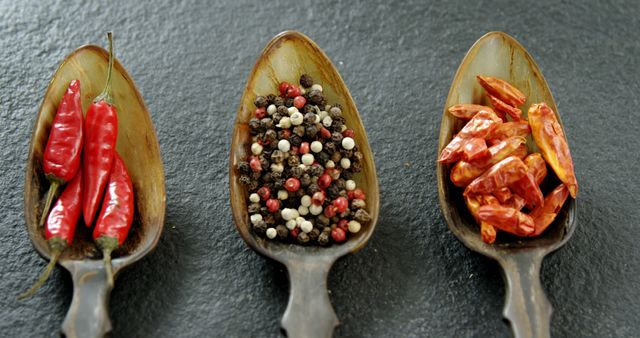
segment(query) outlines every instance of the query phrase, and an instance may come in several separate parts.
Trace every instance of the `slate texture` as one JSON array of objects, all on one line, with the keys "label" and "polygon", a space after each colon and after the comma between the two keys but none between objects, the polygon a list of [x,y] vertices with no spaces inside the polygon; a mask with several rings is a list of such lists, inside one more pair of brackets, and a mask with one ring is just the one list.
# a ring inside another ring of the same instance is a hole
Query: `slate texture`
[{"label": "slate texture", "polygon": [[166,170],[167,202],[166,228],[156,251],[120,276],[110,302],[115,337],[278,337],[278,323],[287,303],[288,281],[283,266],[260,257],[244,245],[232,224],[229,204],[227,170],[231,128],[245,81],[260,51],[270,38],[286,28],[305,32],[325,50],[343,76],[361,112],[376,159],[381,191],[381,212],[377,230],[366,249],[337,262],[329,278],[330,295],[341,323],[335,337],[510,337],[510,330],[501,319],[504,288],[497,263],[467,250],[446,228],[437,203],[435,164],[438,130],[445,97],[457,66],[472,43],[488,30],[504,30],[522,42],[536,59],[552,89],[563,117],[580,185],[578,227],[572,241],[542,264],[542,281],[553,307],[552,332],[555,337],[631,337],[640,335],[640,273],[639,150],[640,2],[636,1],[497,1],[399,2],[347,1],[246,2],[106,1],[50,2],[1,0],[0,5],[0,217],[0,337],[55,337],[70,303],[72,287],[69,275],[58,267],[45,287],[29,301],[17,302],[15,296],[33,282],[46,263],[33,251],[24,227],[22,190],[29,138],[36,114],[51,75],[65,55],[85,43],[105,44],[104,32],[115,31],[118,57],[132,75],[148,104],[158,133]]}]

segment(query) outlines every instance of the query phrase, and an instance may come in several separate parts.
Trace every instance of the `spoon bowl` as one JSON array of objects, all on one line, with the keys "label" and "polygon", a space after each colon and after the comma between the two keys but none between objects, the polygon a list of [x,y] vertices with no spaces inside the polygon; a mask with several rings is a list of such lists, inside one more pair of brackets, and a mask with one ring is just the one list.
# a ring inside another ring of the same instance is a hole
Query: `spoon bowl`
[{"label": "spoon bowl", "polygon": [[[289,303],[282,319],[281,325],[291,337],[329,337],[338,321],[329,301],[326,285],[327,275],[333,263],[340,257],[360,250],[370,238],[377,222],[379,206],[379,192],[375,166],[365,130],[354,102],[340,75],[324,52],[310,39],[302,33],[287,30],[273,38],[264,49],[251,73],[240,104],[232,137],[229,175],[231,204],[234,222],[242,238],[248,245],[261,254],[280,262],[287,267],[291,283]],[[283,81],[297,83],[301,74],[308,74],[323,86],[323,92],[328,102],[341,104],[347,125],[355,131],[355,140],[364,156],[362,173],[356,174],[354,179],[359,187],[363,189],[367,197],[367,210],[372,218],[371,222],[358,233],[353,235],[344,243],[327,247],[309,246],[282,243],[257,236],[251,231],[247,209],[248,191],[239,181],[239,175],[235,169],[238,163],[248,157],[248,148],[251,142],[248,124],[255,108],[253,102],[256,96],[278,92],[278,84]]]},{"label": "spoon bowl", "polygon": [[[575,230],[576,202],[573,198],[568,199],[552,224],[541,236],[530,238],[523,238],[500,233],[494,244],[486,244],[481,240],[479,227],[467,208],[462,195],[463,190],[451,184],[449,176],[452,165],[437,163],[439,199],[442,211],[449,228],[466,247],[494,259],[502,266],[507,287],[505,307],[503,313],[504,317],[509,320],[516,337],[548,337],[550,333],[550,320],[552,308],[544,293],[540,281],[539,274],[541,262],[546,255],[558,249],[567,242]],[[445,105],[441,124],[438,154],[447,145],[454,135],[462,126],[462,122],[449,114],[447,109],[455,104],[472,103],[489,105],[483,94],[483,89],[476,80],[476,75],[491,76],[501,78],[512,84],[523,92],[527,99],[522,108],[524,119],[531,104],[545,102],[555,111],[559,121],[562,125],[556,105],[549,88],[538,66],[522,45],[509,35],[501,32],[490,32],[479,39],[469,50],[458,69],[452,84]],[[543,192],[548,192],[561,182],[550,169],[542,186]],[[537,151],[535,144],[529,136],[526,145],[532,151]]]},{"label": "spoon bowl", "polygon": [[[135,199],[135,214],[130,234],[121,248],[114,252],[113,267],[115,274],[145,256],[156,246],[163,229],[166,200],[163,169],[159,146],[152,121],[142,98],[130,76],[116,59],[113,71],[113,93],[114,103],[118,111],[118,127],[119,131],[116,148],[126,165],[133,183]],[[24,204],[27,230],[34,247],[42,257],[48,260],[50,255],[43,228],[38,226],[48,185],[42,169],[42,159],[52,122],[59,103],[70,81],[78,79],[81,85],[83,111],[87,110],[92,101],[101,91],[105,83],[108,63],[108,52],[99,46],[87,45],[72,52],[61,64],[51,80],[38,114],[33,131],[26,170]],[[110,291],[101,257],[92,240],[92,230],[81,221],[76,228],[74,243],[63,252],[58,263],[71,273],[74,285],[72,302],[63,324],[62,331],[67,337],[102,337],[112,329],[107,308]]]}]

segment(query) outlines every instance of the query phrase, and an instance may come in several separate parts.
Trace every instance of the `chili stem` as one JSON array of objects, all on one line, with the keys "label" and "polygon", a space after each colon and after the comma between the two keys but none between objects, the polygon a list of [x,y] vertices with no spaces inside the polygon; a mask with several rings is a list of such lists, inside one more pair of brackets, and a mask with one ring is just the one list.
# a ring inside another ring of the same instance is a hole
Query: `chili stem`
[{"label": "chili stem", "polygon": [[112,73],[114,61],[113,44],[113,35],[111,31],[107,33],[109,44],[109,63],[107,73],[107,78],[105,86],[103,90],[99,96],[97,96],[94,102],[104,101],[111,105],[113,101],[111,93],[112,83]]},{"label": "chili stem", "polygon": [[18,300],[23,300],[32,296],[42,287],[49,277],[59,258],[63,250],[59,248],[54,248],[51,252],[51,258],[49,263],[43,273],[38,280],[30,289],[23,293],[18,296]]},{"label": "chili stem", "polygon": [[114,284],[114,275],[113,268],[111,260],[111,249],[104,249],[103,252],[103,256],[104,264],[107,278],[107,282],[110,288],[113,288]]},{"label": "chili stem", "polygon": [[51,183],[48,190],[44,207],[41,216],[39,223],[39,227],[43,227],[44,225],[50,210],[54,198],[57,193],[58,189],[60,186],[60,182],[59,182],[55,180],[51,180]]},{"label": "chili stem", "polygon": [[112,289],[114,285],[114,273],[111,258],[112,251],[116,249],[119,245],[117,239],[118,238],[107,236],[101,236],[95,240],[98,247],[102,250],[103,254],[103,260],[108,284]]}]

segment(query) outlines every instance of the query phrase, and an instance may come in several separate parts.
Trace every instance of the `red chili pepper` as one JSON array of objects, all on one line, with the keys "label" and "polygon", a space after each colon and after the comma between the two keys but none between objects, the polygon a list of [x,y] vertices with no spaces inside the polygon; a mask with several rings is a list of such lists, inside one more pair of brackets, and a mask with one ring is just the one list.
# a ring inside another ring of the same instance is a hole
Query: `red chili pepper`
[{"label": "red chili pepper", "polygon": [[86,226],[90,227],[95,216],[109,176],[113,161],[118,129],[117,112],[112,103],[111,90],[111,83],[113,63],[113,41],[111,31],[108,35],[109,43],[109,65],[107,75],[107,81],[103,92],[96,98],[87,111],[85,126],[85,140],[83,164],[83,169],[85,176],[85,186],[83,198],[83,215]]},{"label": "red chili pepper", "polygon": [[93,234],[93,238],[98,246],[103,252],[105,266],[107,273],[108,283],[113,287],[113,271],[111,263],[111,252],[124,243],[131,227],[134,213],[134,196],[132,183],[124,163],[118,154],[114,152],[114,161],[100,214],[99,214]]},{"label": "red chili pepper", "polygon": [[72,80],[58,107],[56,115],[54,118],[48,140],[43,156],[43,171],[50,183],[43,211],[40,220],[40,226],[43,226],[54,198],[60,186],[69,181],[75,177],[80,167],[80,161],[83,138],[83,117],[81,101],[80,83],[79,80]]},{"label": "red chili pepper", "polygon": [[30,297],[38,291],[46,281],[57,262],[61,254],[66,248],[72,244],[75,230],[82,208],[82,187],[83,176],[80,170],[66,186],[60,197],[56,202],[47,219],[45,230],[45,238],[48,244],[50,252],[50,262],[37,282],[27,291],[19,296],[18,299],[22,299]]}]

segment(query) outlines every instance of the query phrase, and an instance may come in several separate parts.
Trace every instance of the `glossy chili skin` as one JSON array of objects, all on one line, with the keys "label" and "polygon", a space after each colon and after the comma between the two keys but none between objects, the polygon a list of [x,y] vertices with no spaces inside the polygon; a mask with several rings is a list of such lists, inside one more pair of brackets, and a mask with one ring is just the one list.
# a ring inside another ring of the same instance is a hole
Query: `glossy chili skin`
[{"label": "glossy chili skin", "polygon": [[82,195],[83,177],[81,169],[70,182],[65,187],[48,216],[45,228],[45,238],[48,242],[53,238],[59,238],[65,242],[67,246],[72,244],[76,225],[82,211]]},{"label": "glossy chili skin", "polygon": [[87,112],[85,126],[85,137],[83,167],[83,172],[85,176],[83,200],[83,213],[85,224],[91,226],[105,189],[114,159],[115,149],[118,130],[118,125],[116,108],[106,100],[102,99],[92,103]]},{"label": "glossy chili skin", "polygon": [[134,194],[131,180],[124,163],[118,154],[115,152],[113,167],[109,179],[101,211],[98,217],[93,234],[94,241],[101,237],[109,237],[117,239],[118,245],[122,245],[127,237],[133,220],[134,210]]},{"label": "glossy chili skin", "polygon": [[74,178],[80,167],[81,152],[83,143],[83,115],[81,101],[80,80],[73,80],[70,83],[58,107],[57,112],[54,118],[45,150],[43,156],[43,170],[45,175],[52,180],[56,180],[60,183],[64,183],[69,181]]}]

